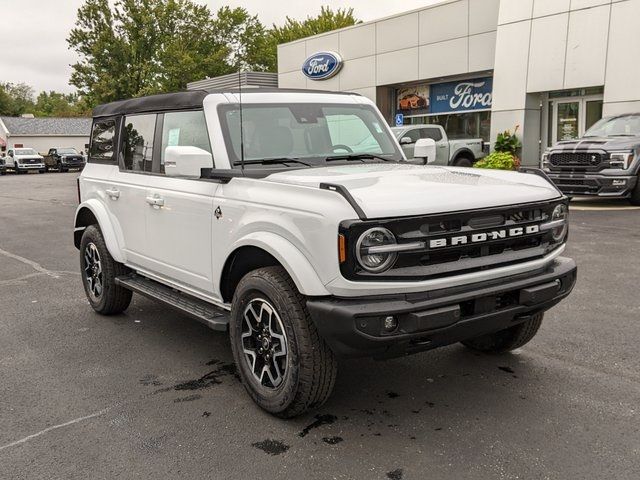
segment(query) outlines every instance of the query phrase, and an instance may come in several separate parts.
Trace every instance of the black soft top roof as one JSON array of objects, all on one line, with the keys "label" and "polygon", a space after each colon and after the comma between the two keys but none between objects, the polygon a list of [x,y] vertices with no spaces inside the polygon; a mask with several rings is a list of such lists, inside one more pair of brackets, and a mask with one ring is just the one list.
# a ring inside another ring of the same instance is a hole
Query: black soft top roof
[{"label": "black soft top roof", "polygon": [[181,92],[155,95],[112,102],[97,106],[93,111],[93,117],[103,117],[128,114],[189,109],[202,108],[204,98],[208,95],[208,92],[203,90]]},{"label": "black soft top roof", "polygon": [[[130,114],[201,108],[205,97],[212,93],[236,93],[240,90],[237,88],[231,88],[229,89],[203,90],[187,91],[155,95],[131,99],[117,101],[97,106],[93,111],[93,117],[104,117]],[[334,92],[315,90],[293,89],[265,88],[254,88],[249,87],[241,89],[243,93],[305,93],[328,94],[358,95],[354,93],[344,92]]]}]

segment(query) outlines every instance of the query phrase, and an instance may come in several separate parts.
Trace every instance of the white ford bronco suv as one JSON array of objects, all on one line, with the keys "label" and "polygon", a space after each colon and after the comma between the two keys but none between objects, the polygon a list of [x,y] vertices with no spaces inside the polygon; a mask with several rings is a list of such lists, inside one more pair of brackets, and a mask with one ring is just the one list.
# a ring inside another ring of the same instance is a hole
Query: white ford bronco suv
[{"label": "white ford bronco suv", "polygon": [[[135,292],[157,300],[198,319],[214,329],[229,331],[233,354],[245,388],[258,406],[280,417],[292,417],[325,403],[335,383],[338,358],[365,356],[381,359],[409,354],[459,342],[483,352],[506,352],[526,344],[537,332],[545,312],[569,294],[576,281],[575,261],[562,257],[568,232],[568,200],[538,171],[520,173],[408,164],[398,143],[373,102],[359,95],[295,90],[246,89],[218,91],[191,91],[116,102],[96,107],[88,162],[79,179],[80,204],[75,217],[75,245],[80,251],[82,279],[89,302],[96,312],[109,316],[126,311]],[[430,153],[430,142],[421,139],[418,150]]]}]

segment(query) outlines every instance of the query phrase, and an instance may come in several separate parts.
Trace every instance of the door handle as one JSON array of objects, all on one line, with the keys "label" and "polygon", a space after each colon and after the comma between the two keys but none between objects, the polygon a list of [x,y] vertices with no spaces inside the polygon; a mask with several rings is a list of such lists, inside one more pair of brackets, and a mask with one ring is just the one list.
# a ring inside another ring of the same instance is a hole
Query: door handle
[{"label": "door handle", "polygon": [[150,205],[157,209],[164,206],[164,199],[156,195],[152,196],[147,196],[146,198],[146,202]]},{"label": "door handle", "polygon": [[118,189],[112,188],[113,189],[108,189],[107,188],[106,193],[112,200],[116,200],[120,197],[120,193]]}]

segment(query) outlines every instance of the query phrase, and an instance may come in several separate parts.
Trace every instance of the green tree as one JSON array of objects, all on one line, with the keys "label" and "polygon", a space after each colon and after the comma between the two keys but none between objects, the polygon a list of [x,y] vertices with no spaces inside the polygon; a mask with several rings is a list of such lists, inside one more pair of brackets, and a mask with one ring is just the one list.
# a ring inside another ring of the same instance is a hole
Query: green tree
[{"label": "green tree", "polygon": [[17,84],[11,83],[0,83],[0,115],[17,116],[26,113],[33,113],[34,104],[33,99],[34,93],[33,88],[26,84],[22,83]]},{"label": "green tree", "polygon": [[68,94],[52,91],[47,92],[41,92],[38,96],[35,103],[34,113],[36,116],[49,117],[72,117],[86,114],[81,105],[81,100],[78,95],[74,93]]},{"label": "green tree", "polygon": [[314,17],[308,17],[304,20],[300,21],[287,17],[284,25],[280,26],[273,25],[272,29],[269,31],[268,38],[266,42],[268,50],[265,54],[268,60],[267,70],[277,72],[277,45],[284,43],[291,42],[302,38],[327,32],[361,23],[354,15],[354,8],[332,10],[330,7],[326,6],[321,8],[320,14]]},{"label": "green tree", "polygon": [[237,69],[246,52],[257,50],[252,45],[265,37],[265,30],[256,17],[249,15],[243,8],[231,9],[224,6],[213,16],[207,7],[190,0],[118,0],[110,7],[108,0],[87,0],[78,11],[77,27],[72,30],[68,40],[69,45],[80,55],[80,61],[74,65],[70,84],[77,87],[89,105],[125,98],[183,89],[189,81],[230,73]]}]

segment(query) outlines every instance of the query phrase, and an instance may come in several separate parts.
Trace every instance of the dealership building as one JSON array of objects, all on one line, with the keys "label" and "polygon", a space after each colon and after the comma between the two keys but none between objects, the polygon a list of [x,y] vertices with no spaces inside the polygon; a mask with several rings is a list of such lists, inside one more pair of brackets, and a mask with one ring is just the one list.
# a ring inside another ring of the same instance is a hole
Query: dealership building
[{"label": "dealership building", "polygon": [[480,137],[493,142],[500,131],[519,129],[523,143],[523,164],[537,164],[542,150],[557,141],[576,138],[603,116],[640,111],[640,29],[637,24],[640,17],[640,0],[450,0],[435,5],[278,46],[278,83],[281,88],[302,88],[359,93],[375,101],[391,125],[436,123],[444,126],[451,138]]}]

